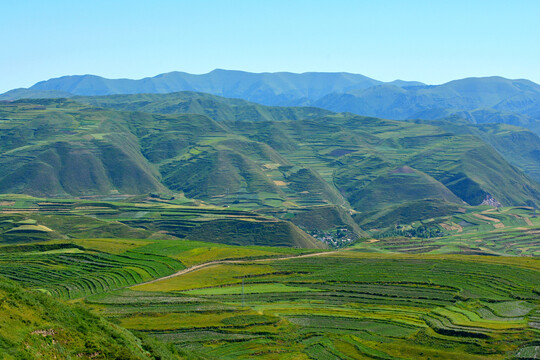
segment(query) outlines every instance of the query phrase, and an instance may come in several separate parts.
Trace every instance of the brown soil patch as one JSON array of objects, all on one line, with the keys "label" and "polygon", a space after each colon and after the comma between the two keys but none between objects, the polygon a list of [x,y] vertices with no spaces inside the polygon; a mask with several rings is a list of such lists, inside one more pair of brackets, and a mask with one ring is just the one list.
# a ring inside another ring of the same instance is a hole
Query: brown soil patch
[{"label": "brown soil patch", "polygon": [[366,242],[369,243],[375,243],[381,241],[377,239],[372,239]]},{"label": "brown soil patch", "polygon": [[499,222],[500,223],[494,223],[493,226],[498,229],[500,228],[504,228],[505,227],[503,223]]},{"label": "brown soil patch", "polygon": [[275,185],[280,186],[287,186],[287,183],[283,181],[277,180],[275,180],[273,181]]},{"label": "brown soil patch", "polygon": [[107,207],[91,206],[79,206],[81,207],[76,207],[75,210],[87,210],[104,209],[110,209]]},{"label": "brown soil patch", "polygon": [[1,211],[0,212],[1,213],[6,214],[17,213],[21,213],[21,214],[34,212],[38,212],[40,210],[38,209],[5,209]]},{"label": "brown soil patch", "polygon": [[0,206],[12,206],[16,203],[15,202],[9,201],[0,201]]},{"label": "brown soil patch", "polygon": [[527,225],[531,226],[535,226],[534,225],[530,219],[531,218],[524,217],[524,219],[527,224]]},{"label": "brown soil patch", "polygon": [[493,222],[496,223],[500,223],[500,220],[498,219],[493,218],[489,217],[479,214],[474,214],[472,215],[480,219]]},{"label": "brown soil patch", "polygon": [[264,164],[263,167],[269,170],[274,170],[278,168],[279,168],[280,164],[276,163],[266,163],[268,164]]},{"label": "brown soil patch", "polygon": [[453,223],[449,224],[451,225],[444,223],[440,223],[439,225],[448,231],[452,231],[456,230],[459,233],[463,232],[463,228],[459,224]]}]

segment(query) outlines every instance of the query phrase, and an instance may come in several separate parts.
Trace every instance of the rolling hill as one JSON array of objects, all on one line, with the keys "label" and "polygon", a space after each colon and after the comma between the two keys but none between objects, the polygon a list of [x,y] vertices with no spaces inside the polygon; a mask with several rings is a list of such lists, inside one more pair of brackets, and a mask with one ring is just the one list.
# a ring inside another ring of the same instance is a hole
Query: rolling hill
[{"label": "rolling hill", "polygon": [[[331,114],[321,109],[306,107],[267,107],[241,100],[224,98],[207,94],[188,92],[175,93],[158,95],[153,94],[131,95],[121,95],[98,97],[77,97],[75,100],[97,106],[118,110],[139,111],[155,113],[196,113],[207,116],[217,121],[270,121],[314,119]],[[536,181],[540,183],[540,158],[536,152],[540,147],[540,138],[531,132],[515,126],[500,124],[479,124],[468,126],[468,122],[454,118],[441,121],[430,120],[426,121],[414,121],[418,123],[433,124],[450,132],[461,135],[468,134],[479,137],[497,150],[508,161],[519,168]],[[292,140],[275,127],[270,130],[259,129],[258,138],[263,131],[268,135],[265,139],[266,144],[270,140],[268,136],[272,137],[270,145],[279,149],[293,150]]]},{"label": "rolling hill", "polygon": [[[480,205],[486,198],[493,198],[505,205],[540,204],[540,186],[537,181],[539,140],[537,136],[525,130],[507,125],[474,125],[443,121],[396,121],[334,113],[310,108],[270,108],[239,100],[230,100],[210,95],[190,93],[160,95],[132,95],[93,98],[23,100],[0,103],[1,132],[0,153],[0,192],[29,194],[36,196],[89,196],[122,194],[179,193],[220,206],[234,206],[252,210],[287,209],[284,218],[295,218],[298,207],[313,210],[320,206],[339,206],[351,212],[358,223],[371,224],[383,214],[409,214],[401,220],[408,222],[430,215],[424,209],[437,209],[437,217],[463,207]],[[212,104],[207,108],[200,105],[201,114],[184,113],[205,102]],[[362,231],[349,226],[358,236]],[[168,107],[170,114],[158,113]],[[126,109],[158,112],[121,111]]]}]

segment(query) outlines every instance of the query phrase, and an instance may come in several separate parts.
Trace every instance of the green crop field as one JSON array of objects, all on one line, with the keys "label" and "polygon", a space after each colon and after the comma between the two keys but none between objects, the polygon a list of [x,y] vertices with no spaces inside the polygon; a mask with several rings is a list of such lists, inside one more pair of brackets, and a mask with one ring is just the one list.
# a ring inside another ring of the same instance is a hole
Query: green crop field
[{"label": "green crop field", "polygon": [[449,359],[503,359],[530,352],[540,333],[535,322],[540,314],[540,264],[534,258],[439,255],[414,255],[370,254],[344,250],[316,256],[231,264],[217,264],[174,277],[117,291],[87,297],[85,301],[102,315],[115,320],[128,329],[145,331],[163,341],[173,343],[188,358],[318,358]]},{"label": "green crop field", "polygon": [[0,274],[34,289],[90,307],[94,313],[136,334],[141,334],[174,347],[182,359],[252,359],[320,359],[329,358],[352,359],[374,358],[381,359],[480,359],[535,358],[535,345],[540,333],[540,265],[536,257],[527,257],[433,254],[365,253],[354,247],[343,250],[316,252],[291,248],[234,246],[176,239],[81,239],[44,241],[0,247]]}]

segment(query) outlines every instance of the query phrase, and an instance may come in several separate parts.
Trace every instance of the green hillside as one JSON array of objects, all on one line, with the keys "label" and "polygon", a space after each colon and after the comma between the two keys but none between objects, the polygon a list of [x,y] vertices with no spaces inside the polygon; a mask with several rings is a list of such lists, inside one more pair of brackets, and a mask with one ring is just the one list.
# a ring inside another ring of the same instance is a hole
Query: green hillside
[{"label": "green hillside", "polygon": [[[412,221],[452,213],[464,205],[479,205],[488,197],[505,205],[540,204],[540,184],[536,182],[540,139],[535,135],[522,129],[506,125],[462,125],[444,121],[396,121],[362,117],[349,114],[333,114],[320,117],[306,108],[284,108],[267,119],[243,117],[232,120],[218,112],[214,118],[198,114],[162,114],[104,109],[66,99],[39,99],[0,103],[2,135],[0,145],[0,192],[62,197],[71,196],[137,195],[150,193],[185,196],[219,206],[229,206],[265,212],[277,210],[292,214],[298,209],[314,209],[320,206],[337,206],[350,213],[362,226],[377,227],[375,219],[388,223]],[[206,95],[181,93],[166,95],[147,95],[156,102],[145,103],[144,108],[160,111],[160,96],[164,102],[198,98],[213,98]],[[256,105],[240,101],[216,98],[214,106],[226,113],[234,103],[235,111],[240,114]],[[110,106],[131,103],[137,109],[140,95],[99,98]],[[344,222],[337,220],[332,228],[333,235]],[[347,228],[360,237],[362,230]],[[329,230],[304,227],[306,231]],[[257,107],[270,113],[274,108]]]},{"label": "green hillside", "polygon": [[167,346],[161,345],[150,339],[142,340],[123,328],[109,322],[78,305],[69,305],[41,292],[25,290],[15,283],[0,276],[0,356],[4,359],[131,359],[180,359]]}]

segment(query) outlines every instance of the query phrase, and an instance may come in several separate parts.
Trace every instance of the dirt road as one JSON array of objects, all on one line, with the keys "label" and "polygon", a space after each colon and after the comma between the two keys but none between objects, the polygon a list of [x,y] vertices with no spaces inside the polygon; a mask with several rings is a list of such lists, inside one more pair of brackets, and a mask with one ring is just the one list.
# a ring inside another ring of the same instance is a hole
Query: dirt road
[{"label": "dirt road", "polygon": [[281,257],[269,258],[250,260],[218,260],[200,264],[181,270],[173,274],[138,284],[132,285],[129,287],[154,283],[157,282],[179,276],[207,267],[223,264],[231,264],[248,263],[259,262],[278,261],[292,259],[321,256],[332,254],[337,251],[326,251],[328,252],[323,252],[306,254],[293,256]]}]

